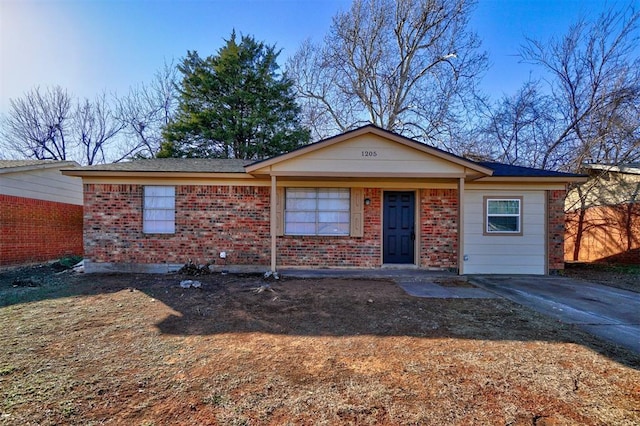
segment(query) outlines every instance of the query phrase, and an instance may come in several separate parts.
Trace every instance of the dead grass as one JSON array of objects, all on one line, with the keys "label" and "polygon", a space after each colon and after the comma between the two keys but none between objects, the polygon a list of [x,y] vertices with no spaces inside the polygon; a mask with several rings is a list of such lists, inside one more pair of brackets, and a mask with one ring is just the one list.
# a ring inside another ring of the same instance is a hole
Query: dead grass
[{"label": "dead grass", "polygon": [[623,265],[595,263],[568,263],[563,273],[565,276],[594,282],[635,292],[640,294],[640,265]]},{"label": "dead grass", "polygon": [[[501,425],[600,424],[634,425],[640,423],[640,357],[504,300],[440,300],[412,298],[388,281],[326,280],[285,280],[271,284],[274,291],[252,292],[262,281],[256,276],[202,276],[202,289],[182,289],[177,276],[94,275],[71,277],[54,289],[32,293],[31,303],[22,299],[0,309],[2,344],[0,355],[0,423],[13,425],[96,424],[149,425],[180,424],[274,424],[497,424]],[[2,296],[17,289],[3,287]]]}]

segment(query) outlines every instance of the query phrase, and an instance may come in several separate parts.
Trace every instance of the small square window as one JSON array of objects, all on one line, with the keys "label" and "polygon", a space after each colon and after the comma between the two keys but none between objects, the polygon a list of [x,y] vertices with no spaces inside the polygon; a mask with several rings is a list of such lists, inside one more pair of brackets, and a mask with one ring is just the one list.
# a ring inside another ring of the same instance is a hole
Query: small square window
[{"label": "small square window", "polygon": [[485,210],[486,214],[485,229],[485,234],[522,234],[521,223],[521,212],[522,198],[485,198]]}]

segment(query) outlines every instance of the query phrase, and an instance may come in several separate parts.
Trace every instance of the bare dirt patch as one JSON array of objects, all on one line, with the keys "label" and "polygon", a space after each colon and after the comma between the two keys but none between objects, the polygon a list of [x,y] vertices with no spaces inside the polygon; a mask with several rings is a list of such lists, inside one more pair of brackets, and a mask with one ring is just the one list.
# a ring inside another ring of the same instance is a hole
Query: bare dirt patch
[{"label": "bare dirt patch", "polygon": [[[5,276],[0,274],[2,348],[0,352],[0,424],[121,424],[126,425],[203,424],[498,424],[502,425],[561,424],[638,424],[640,420],[640,357],[526,309],[501,299],[422,299],[408,296],[394,283],[382,280],[282,280],[269,283],[270,289],[257,290],[266,283],[259,276],[213,275],[193,278],[173,275],[67,275],[63,283],[54,283],[17,298],[6,298],[19,289],[4,284]],[[180,288],[182,279],[198,279],[203,285],[199,288]]]}]

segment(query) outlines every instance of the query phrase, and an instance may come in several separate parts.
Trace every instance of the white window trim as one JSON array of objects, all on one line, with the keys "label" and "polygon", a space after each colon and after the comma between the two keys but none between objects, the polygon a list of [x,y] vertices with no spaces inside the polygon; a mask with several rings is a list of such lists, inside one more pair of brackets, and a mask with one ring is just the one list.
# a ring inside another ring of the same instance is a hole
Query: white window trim
[{"label": "white window trim", "polygon": [[[339,237],[350,236],[351,220],[351,196],[349,188],[303,188],[293,187],[291,188],[285,188],[284,229],[284,235],[293,236],[308,236],[331,237]],[[300,233],[287,231],[287,221],[286,217],[288,212],[306,212],[315,214],[315,229],[314,233]],[[319,221],[320,212],[333,212],[346,213],[349,221],[345,222],[348,228],[343,232],[339,233],[319,233],[318,230],[320,226],[323,222]],[[350,197],[346,198],[349,209],[339,210],[320,210],[318,207],[319,202],[318,193],[321,191],[334,191],[347,192]],[[290,189],[293,190],[302,190],[315,192],[315,198],[316,206],[314,210],[289,210],[287,204],[288,194]]]},{"label": "white window trim", "polygon": [[[143,189],[142,207],[143,213],[143,234],[175,234],[175,198],[176,200],[175,186],[145,185]],[[171,195],[161,196],[164,198],[172,198],[171,206],[153,208],[147,207],[147,200],[154,197],[153,195],[147,194],[147,188],[159,188],[170,189]],[[171,212],[167,214],[171,217],[171,220],[166,220],[160,221],[151,219],[154,212]],[[162,226],[163,222],[166,226]]]},{"label": "white window trim", "polygon": [[[496,235],[509,236],[519,236],[523,235],[523,196],[484,196],[484,225],[483,234],[492,236]],[[489,217],[518,217],[518,230],[514,231],[495,231],[489,229]],[[489,214],[489,205],[490,201],[518,201],[518,214]]]}]

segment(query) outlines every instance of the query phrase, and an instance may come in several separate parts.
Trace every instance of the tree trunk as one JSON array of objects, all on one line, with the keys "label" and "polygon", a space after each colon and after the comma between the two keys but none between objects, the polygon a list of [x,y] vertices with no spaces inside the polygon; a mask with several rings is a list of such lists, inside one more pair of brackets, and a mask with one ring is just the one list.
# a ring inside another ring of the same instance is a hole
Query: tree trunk
[{"label": "tree trunk", "polygon": [[586,209],[583,205],[579,211],[577,227],[574,246],[573,257],[574,262],[579,260],[579,254],[581,246],[581,241],[583,236],[584,228],[584,224],[586,213]]},{"label": "tree trunk", "polygon": [[628,252],[632,250],[633,246],[633,209],[634,203],[630,202],[626,205],[625,212],[625,218],[624,216],[625,224],[625,234],[627,243],[626,246],[626,251]]}]

